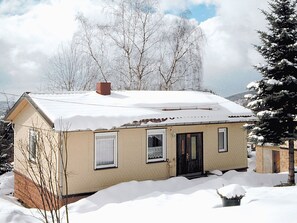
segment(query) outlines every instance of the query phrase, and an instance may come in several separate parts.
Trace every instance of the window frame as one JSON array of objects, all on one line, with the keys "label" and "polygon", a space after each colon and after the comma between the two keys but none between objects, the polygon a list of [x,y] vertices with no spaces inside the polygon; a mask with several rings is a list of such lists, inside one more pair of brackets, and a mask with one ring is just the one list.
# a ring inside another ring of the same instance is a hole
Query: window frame
[{"label": "window frame", "polygon": [[[146,162],[148,163],[163,162],[167,160],[167,144],[166,129],[149,129],[148,131],[147,129],[146,140]],[[153,136],[151,135],[162,135],[162,158],[149,159],[149,140],[148,141],[149,136]]]},{"label": "window frame", "polygon": [[[218,152],[221,153],[228,152],[228,128],[226,127],[221,127],[219,128],[218,129]],[[223,148],[220,148],[220,133],[224,133],[223,138],[224,142],[223,140]]]},{"label": "window frame", "polygon": [[[95,133],[94,136],[94,169],[97,170],[111,168],[117,168],[118,166],[118,133],[116,132],[106,132],[102,133]],[[98,165],[97,164],[97,143],[96,144],[98,137],[100,141],[100,137],[107,139],[109,138],[114,140],[113,156],[113,160],[114,162],[112,164]]]},{"label": "window frame", "polygon": [[[30,128],[29,131],[28,135],[29,139],[28,148],[28,160],[32,162],[36,162],[37,154],[37,145],[38,137],[38,133],[34,128]],[[34,154],[32,150],[34,146],[35,149]],[[33,142],[32,140],[33,138]]]}]

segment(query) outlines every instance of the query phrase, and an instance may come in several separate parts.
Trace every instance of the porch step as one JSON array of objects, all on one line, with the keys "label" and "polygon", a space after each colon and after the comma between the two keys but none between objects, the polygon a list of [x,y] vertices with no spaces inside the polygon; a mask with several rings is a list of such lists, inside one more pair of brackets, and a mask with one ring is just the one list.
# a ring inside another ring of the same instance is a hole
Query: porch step
[{"label": "porch step", "polygon": [[207,174],[203,173],[198,173],[200,172],[196,173],[193,173],[181,175],[181,176],[185,177],[190,180],[193,179],[203,177],[207,177]]}]

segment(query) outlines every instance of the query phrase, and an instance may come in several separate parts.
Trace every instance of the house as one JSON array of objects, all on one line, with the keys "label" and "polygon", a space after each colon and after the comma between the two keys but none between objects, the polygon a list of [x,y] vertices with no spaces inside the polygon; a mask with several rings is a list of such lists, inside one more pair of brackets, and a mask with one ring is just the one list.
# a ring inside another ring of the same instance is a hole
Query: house
[{"label": "house", "polygon": [[[37,195],[41,188],[46,188],[46,192],[61,205],[66,199],[71,202],[91,194],[101,189],[126,181],[159,180],[177,176],[188,176],[202,174],[212,170],[244,170],[248,167],[246,133],[243,124],[255,119],[250,110],[221,97],[207,92],[187,91],[111,91],[109,83],[97,83],[96,91],[59,93],[51,94],[24,93],[5,118],[14,124],[15,144],[15,196],[29,206],[41,206],[42,198]],[[43,174],[41,179],[35,176],[36,171],[38,175],[52,169],[52,173]],[[42,162],[37,162],[43,155]],[[64,173],[65,165],[67,169]]]},{"label": "house", "polygon": [[[261,173],[272,173],[287,172],[289,168],[289,151],[288,142],[286,142],[282,145],[275,145],[271,144],[257,145],[256,148],[256,172]],[[297,141],[295,141],[294,144],[295,151],[294,154],[294,161],[296,167],[297,161]]]}]

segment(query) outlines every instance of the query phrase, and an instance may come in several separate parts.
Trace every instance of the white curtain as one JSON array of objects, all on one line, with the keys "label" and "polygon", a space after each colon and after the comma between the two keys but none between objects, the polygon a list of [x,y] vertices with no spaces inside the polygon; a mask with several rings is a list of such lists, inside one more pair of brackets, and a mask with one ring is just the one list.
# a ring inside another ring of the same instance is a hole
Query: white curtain
[{"label": "white curtain", "polygon": [[108,137],[97,137],[96,140],[96,164],[97,166],[104,165],[114,164],[114,154],[115,142],[115,138],[114,136],[110,136]]}]

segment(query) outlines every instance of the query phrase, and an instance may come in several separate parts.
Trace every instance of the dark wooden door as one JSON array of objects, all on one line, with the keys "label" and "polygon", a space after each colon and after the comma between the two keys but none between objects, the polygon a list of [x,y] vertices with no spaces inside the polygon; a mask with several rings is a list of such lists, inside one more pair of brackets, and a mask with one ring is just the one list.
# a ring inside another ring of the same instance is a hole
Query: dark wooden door
[{"label": "dark wooden door", "polygon": [[273,157],[273,173],[279,173],[280,171],[280,152],[278,151],[272,151]]},{"label": "dark wooden door", "polygon": [[192,173],[202,173],[203,171],[203,134],[201,133],[185,133],[183,134],[177,134],[177,175],[182,175]]}]

